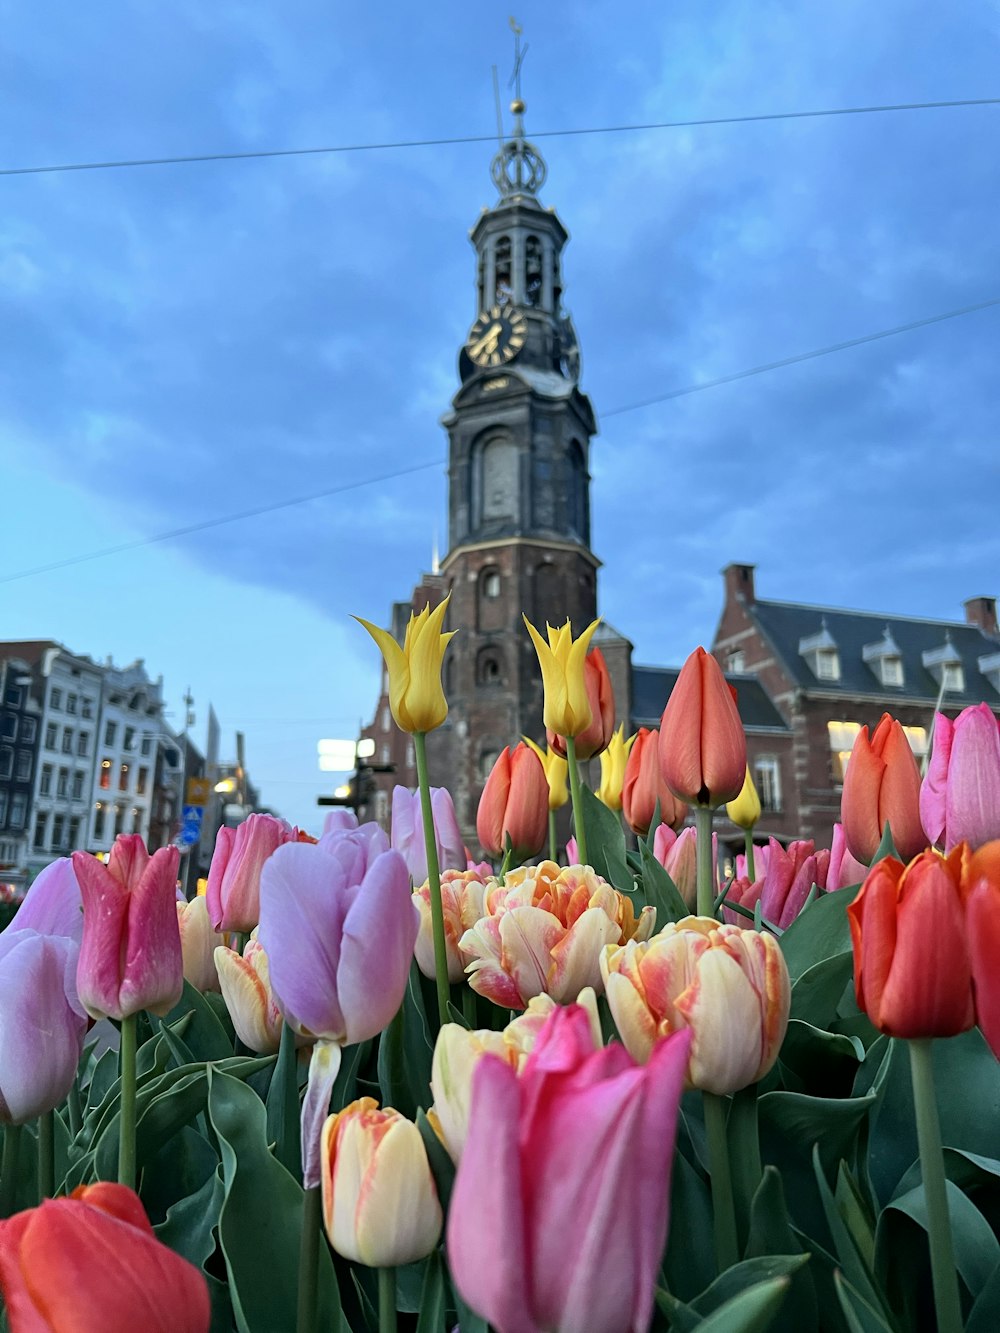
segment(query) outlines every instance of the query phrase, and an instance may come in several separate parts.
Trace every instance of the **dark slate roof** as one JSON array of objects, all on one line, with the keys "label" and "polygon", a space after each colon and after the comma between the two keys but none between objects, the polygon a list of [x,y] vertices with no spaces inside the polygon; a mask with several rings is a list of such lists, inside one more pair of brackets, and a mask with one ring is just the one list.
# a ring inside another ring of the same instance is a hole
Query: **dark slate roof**
[{"label": "dark slate roof", "polygon": [[[679,674],[680,668],[658,668],[633,665],[631,678],[632,688],[632,727],[658,727],[667,701]],[[736,689],[738,709],[745,729],[749,731],[763,730],[788,732],[788,727],[755,675],[727,672],[726,679]]]},{"label": "dark slate roof", "polygon": [[[1000,652],[1000,641],[967,623],[925,620],[875,613],[769,601],[757,601],[746,608],[773,647],[788,675],[805,692],[851,696],[896,697],[904,701],[935,704],[939,693],[939,681],[923,664],[922,653],[943,647],[947,636],[963,664],[965,691],[947,691],[947,704],[956,707],[983,701],[1000,705],[1000,693],[979,670],[978,658]],[[822,632],[824,625],[839,650],[840,680],[818,680],[805,658],[799,654],[800,641]],[[903,686],[884,685],[862,656],[864,647],[882,639],[887,628],[902,654]]]}]

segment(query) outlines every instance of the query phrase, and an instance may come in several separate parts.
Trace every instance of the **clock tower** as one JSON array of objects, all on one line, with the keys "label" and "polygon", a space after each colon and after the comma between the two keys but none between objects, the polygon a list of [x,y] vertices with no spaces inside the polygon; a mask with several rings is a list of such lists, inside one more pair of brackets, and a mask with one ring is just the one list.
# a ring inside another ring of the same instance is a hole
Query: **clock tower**
[{"label": "clock tower", "polygon": [[541,679],[536,656],[522,621],[522,611],[541,629],[570,620],[575,634],[595,617],[597,560],[590,548],[589,448],[596,426],[593,408],[580,387],[580,356],[572,322],[563,304],[561,260],[568,233],[556,213],[538,200],[547,170],[539,152],[523,136],[524,103],[513,101],[514,133],[493,158],[491,172],[499,197],[492,208],[484,209],[470,234],[476,253],[475,306],[468,335],[459,354],[460,387],[443,422],[449,437],[449,542],[440,570],[441,590],[451,592],[448,627],[462,631],[445,658],[445,686],[451,712],[445,725],[427,738],[432,781],[449,787],[471,848],[479,796],[497,754],[524,734],[543,739]]}]

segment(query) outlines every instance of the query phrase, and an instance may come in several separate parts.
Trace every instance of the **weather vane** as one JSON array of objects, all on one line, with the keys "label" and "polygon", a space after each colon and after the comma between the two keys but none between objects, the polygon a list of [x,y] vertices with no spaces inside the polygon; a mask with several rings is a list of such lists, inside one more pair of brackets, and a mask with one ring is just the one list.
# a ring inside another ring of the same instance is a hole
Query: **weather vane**
[{"label": "weather vane", "polygon": [[521,48],[521,37],[523,30],[512,15],[509,19],[510,27],[514,34],[515,42],[515,61],[513,70],[508,86],[514,88],[516,101],[521,101],[521,87],[520,80],[522,63],[528,50],[528,44]]}]

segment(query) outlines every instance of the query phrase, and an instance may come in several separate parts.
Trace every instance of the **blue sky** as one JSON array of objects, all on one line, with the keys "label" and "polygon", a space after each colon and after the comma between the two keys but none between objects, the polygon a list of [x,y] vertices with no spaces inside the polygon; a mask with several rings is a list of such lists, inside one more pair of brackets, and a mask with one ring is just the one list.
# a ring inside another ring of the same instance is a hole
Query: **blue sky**
[{"label": "blue sky", "polygon": [[[302,157],[0,177],[0,577],[231,513],[429,463],[410,475],[52,572],[0,583],[0,638],[53,637],[97,658],[145,659],[175,708],[190,684],[201,734],[211,699],[227,735],[245,729],[249,765],[269,801],[292,819],[315,825],[316,739],[353,733],[373,710],[378,658],[351,611],[385,623],[390,601],[407,594],[445,530],[444,433],[438,422],[457,386],[457,352],[475,313],[469,226],[493,199],[489,142]],[[538,138],[550,170],[544,196],[572,232],[564,260],[565,299],[582,342],[585,387],[603,424],[592,451],[594,548],[603,561],[600,608],[647,662],[677,661],[712,636],[721,603],[720,568],[732,559],[757,562],[759,595],[954,619],[968,596],[998,593],[998,308],[637,411],[614,410],[701,381],[1000,295],[996,239],[998,106],[607,134]],[[40,9],[0,0],[5,88],[0,167],[484,135],[495,129],[490,65],[498,64],[504,96],[513,53],[505,3],[369,4],[118,1]],[[516,9],[528,44],[523,87],[531,132],[889,103],[999,96],[1000,7],[985,0],[933,7],[916,0],[742,0],[567,4],[534,0]]]}]

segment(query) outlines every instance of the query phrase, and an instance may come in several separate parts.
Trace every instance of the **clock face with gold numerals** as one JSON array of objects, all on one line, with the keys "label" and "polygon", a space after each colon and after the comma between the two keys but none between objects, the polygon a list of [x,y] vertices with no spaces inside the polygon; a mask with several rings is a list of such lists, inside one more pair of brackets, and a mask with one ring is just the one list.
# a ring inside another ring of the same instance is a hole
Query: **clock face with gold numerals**
[{"label": "clock face with gold numerals", "polygon": [[494,367],[511,361],[521,349],[526,338],[527,326],[523,313],[512,306],[500,306],[496,305],[480,314],[470,330],[466,345],[467,353],[474,364],[481,368]]}]

